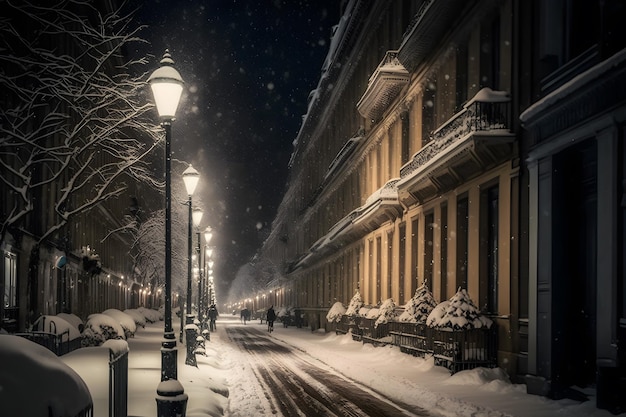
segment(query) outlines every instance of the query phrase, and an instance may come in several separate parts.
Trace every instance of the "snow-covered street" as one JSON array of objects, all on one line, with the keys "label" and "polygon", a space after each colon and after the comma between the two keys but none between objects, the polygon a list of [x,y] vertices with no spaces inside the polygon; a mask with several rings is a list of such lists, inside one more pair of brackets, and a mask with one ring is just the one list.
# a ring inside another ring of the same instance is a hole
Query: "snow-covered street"
[{"label": "snow-covered street", "polygon": [[[198,368],[185,365],[185,347],[178,342],[178,377],[189,397],[186,416],[251,416],[292,415],[296,403],[292,398],[300,387],[292,387],[293,380],[304,381],[320,393],[317,397],[332,397],[335,407],[332,411],[318,407],[319,414],[310,414],[322,403],[310,403],[316,394],[308,393],[309,398],[298,403],[305,406],[300,415],[372,415],[376,414],[340,413],[340,384],[359,386],[382,401],[386,399],[399,406],[395,415],[421,415],[423,409],[431,416],[580,416],[609,417],[611,413],[596,409],[593,401],[579,403],[569,400],[554,401],[541,397],[526,394],[525,386],[511,384],[503,371],[482,368],[450,375],[446,369],[434,366],[432,358],[422,359],[402,353],[395,347],[378,347],[353,341],[349,335],[338,335],[278,325],[270,336],[265,325],[255,321],[242,324],[238,317],[221,315],[217,322],[217,331],[211,334],[211,341],[206,344],[206,356],[198,356]],[[163,321],[140,328],[134,338],[129,339],[129,416],[156,416],[156,388],[159,383]],[[97,400],[106,392],[106,372],[93,373],[95,363],[74,361],[72,365],[87,382],[95,402],[95,417],[108,416],[105,402]],[[311,376],[305,367],[313,367],[323,370],[340,382],[331,385],[323,384]],[[290,392],[272,389],[269,381],[278,386],[289,386]],[[359,406],[354,399],[356,394],[349,394],[350,401]],[[372,410],[371,404],[362,405],[364,410]],[[72,353],[63,357],[71,363]],[[291,369],[295,375],[288,376]]]}]

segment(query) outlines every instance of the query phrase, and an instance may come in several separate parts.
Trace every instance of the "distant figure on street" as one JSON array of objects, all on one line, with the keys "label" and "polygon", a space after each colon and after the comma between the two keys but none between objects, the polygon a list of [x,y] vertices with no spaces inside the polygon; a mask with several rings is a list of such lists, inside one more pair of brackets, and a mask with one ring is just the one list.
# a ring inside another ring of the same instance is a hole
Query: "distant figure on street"
[{"label": "distant figure on street", "polygon": [[243,323],[246,324],[247,320],[248,322],[250,318],[250,311],[246,308],[245,308],[241,310],[241,316],[240,318]]},{"label": "distant figure on street", "polygon": [[216,319],[219,314],[218,313],[215,305],[213,303],[208,310],[208,314],[210,325],[210,331],[215,331],[216,329]]},{"label": "distant figure on street", "polygon": [[271,333],[273,330],[273,324],[276,318],[276,314],[274,309],[272,305],[268,310],[267,313],[266,318],[268,326],[268,331]]}]

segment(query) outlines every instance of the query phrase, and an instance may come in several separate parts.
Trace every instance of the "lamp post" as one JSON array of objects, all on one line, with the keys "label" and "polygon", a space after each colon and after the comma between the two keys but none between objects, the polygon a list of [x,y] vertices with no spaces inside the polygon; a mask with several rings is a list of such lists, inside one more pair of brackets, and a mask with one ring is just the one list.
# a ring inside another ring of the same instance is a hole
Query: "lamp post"
[{"label": "lamp post", "polygon": [[188,267],[187,285],[186,306],[186,322],[185,326],[187,353],[185,364],[193,366],[197,366],[197,362],[194,354],[197,332],[194,328],[194,316],[191,309],[192,299],[192,225],[193,221],[192,208],[192,197],[199,180],[199,173],[190,165],[182,174],[185,186],[188,196]]},{"label": "lamp post", "polygon": [[[211,260],[213,249],[209,245],[213,235],[211,226],[207,226],[204,232],[205,242],[206,246],[205,259],[205,263],[211,266],[206,267],[205,264],[205,280],[203,296],[207,292],[208,284],[208,277],[213,272],[211,268],[213,260]],[[209,298],[207,298],[207,306],[213,305],[212,304]]]},{"label": "lamp post", "polygon": [[192,213],[193,223],[196,228],[198,241],[196,249],[198,269],[198,290],[197,303],[198,319],[200,322],[202,327],[203,314],[202,297],[202,277],[203,273],[202,266],[202,261],[201,242],[200,238],[199,225],[203,216],[203,211],[199,208],[194,208]]},{"label": "lamp post", "polygon": [[182,386],[177,380],[177,355],[175,334],[172,327],[171,306],[171,168],[171,124],[174,120],[183,89],[183,80],[179,73],[174,67],[174,63],[167,49],[160,62],[160,67],[151,74],[148,81],[152,91],[159,116],[161,120],[161,125],[165,131],[165,289],[164,336],[161,349],[161,381],[157,388],[157,409],[159,416],[176,415],[184,415],[186,411],[187,397]]}]

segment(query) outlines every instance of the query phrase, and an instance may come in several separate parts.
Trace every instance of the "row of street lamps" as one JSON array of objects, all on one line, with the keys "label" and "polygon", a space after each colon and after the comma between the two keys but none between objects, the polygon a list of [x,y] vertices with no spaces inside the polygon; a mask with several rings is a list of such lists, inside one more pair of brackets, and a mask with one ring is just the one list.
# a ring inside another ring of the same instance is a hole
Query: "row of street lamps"
[{"label": "row of street lamps", "polygon": [[[188,396],[184,393],[184,389],[177,379],[177,358],[176,339],[172,325],[171,296],[172,298],[171,260],[171,125],[174,120],[182,94],[184,82],[180,74],[174,67],[174,63],[168,50],[166,50],[160,62],[160,67],[153,72],[148,79],[162,126],[165,131],[165,288],[164,337],[161,348],[161,381],[157,388],[157,413],[159,417],[185,415]],[[199,173],[190,165],[182,174],[188,196],[187,204],[189,217],[188,228],[188,267],[186,309],[186,323],[187,355],[185,363],[196,367],[195,349],[197,331],[191,309],[192,283],[192,223],[198,226],[202,217],[202,210],[192,208],[192,197],[199,180]],[[212,236],[211,227],[205,229],[205,263],[201,262],[201,251],[200,237],[198,232],[199,293],[198,298],[198,317],[201,321],[206,319],[203,315],[202,295],[207,286],[203,287],[203,280],[209,280],[211,295],[209,302],[213,303],[212,261],[210,260],[212,249],[208,246]]]}]

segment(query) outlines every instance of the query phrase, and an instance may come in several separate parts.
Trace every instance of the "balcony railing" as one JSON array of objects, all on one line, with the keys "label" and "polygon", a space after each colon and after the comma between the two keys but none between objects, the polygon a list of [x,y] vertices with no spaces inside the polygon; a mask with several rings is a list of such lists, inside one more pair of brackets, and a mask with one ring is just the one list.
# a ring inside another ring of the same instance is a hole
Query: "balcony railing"
[{"label": "balcony railing", "polygon": [[510,118],[509,113],[510,99],[505,92],[493,91],[489,88],[483,88],[466,104],[464,108],[431,134],[429,143],[413,156],[412,160],[401,168],[400,174],[402,179],[410,175],[456,142],[462,140],[475,132],[481,132],[509,130],[510,126]]}]

